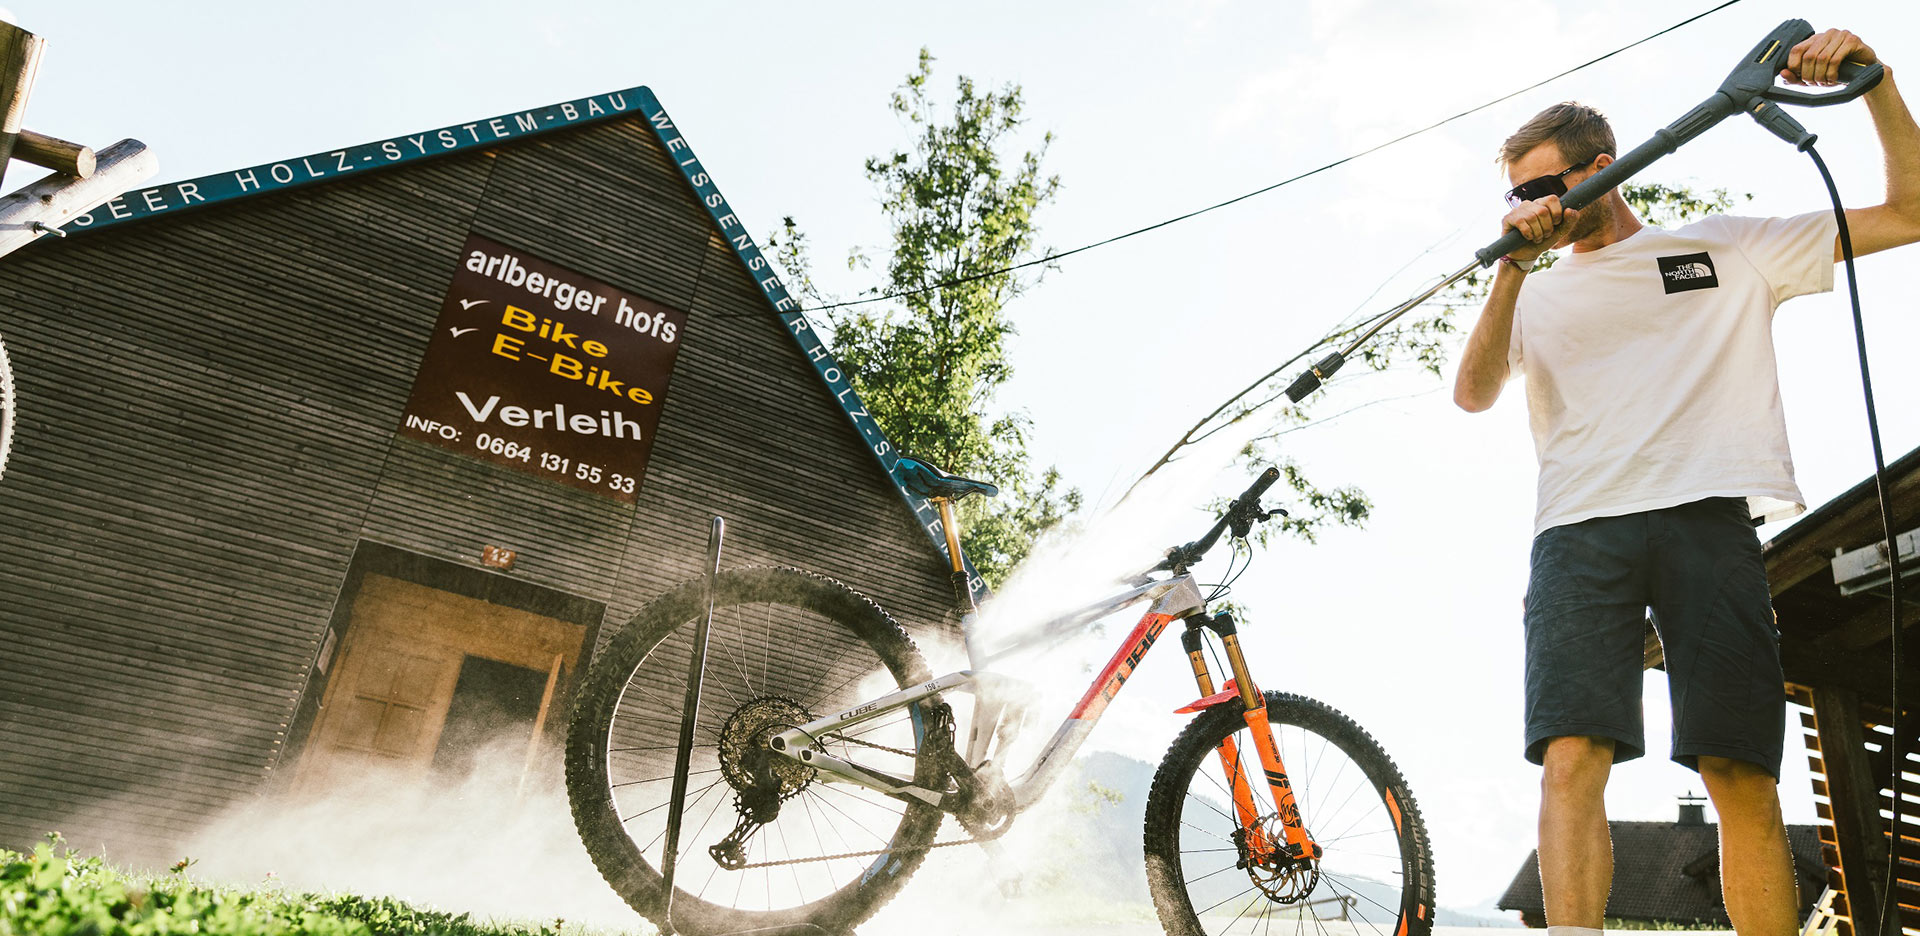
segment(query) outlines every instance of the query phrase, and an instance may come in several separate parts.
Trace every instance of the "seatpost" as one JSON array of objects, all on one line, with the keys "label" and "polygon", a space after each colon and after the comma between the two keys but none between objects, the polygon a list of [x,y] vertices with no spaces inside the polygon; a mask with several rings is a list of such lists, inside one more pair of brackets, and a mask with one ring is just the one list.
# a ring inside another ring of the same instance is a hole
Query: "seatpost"
[{"label": "seatpost", "polygon": [[972,594],[969,577],[965,567],[965,558],[959,541],[960,531],[952,500],[945,498],[930,498],[938,510],[950,558],[950,579],[958,605],[964,614],[969,614],[977,610]]},{"label": "seatpost", "polygon": [[937,507],[950,558],[950,581],[961,616],[961,631],[964,647],[968,656],[970,669],[979,670],[983,668],[983,658],[973,631],[974,620],[977,610],[959,539],[960,531],[952,500],[945,498],[929,498]]}]

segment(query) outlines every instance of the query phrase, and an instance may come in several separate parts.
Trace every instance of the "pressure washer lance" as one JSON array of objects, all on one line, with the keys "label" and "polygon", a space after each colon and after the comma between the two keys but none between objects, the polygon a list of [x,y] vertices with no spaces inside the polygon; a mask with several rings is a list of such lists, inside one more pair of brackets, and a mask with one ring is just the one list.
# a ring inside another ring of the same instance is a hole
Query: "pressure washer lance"
[{"label": "pressure washer lance", "polygon": [[[1763,127],[1805,152],[1816,138],[1781,107],[1781,103],[1802,106],[1824,106],[1854,100],[1876,86],[1885,72],[1882,65],[1860,66],[1843,62],[1840,75],[1848,83],[1837,90],[1813,95],[1775,84],[1792,47],[1815,33],[1805,20],[1793,19],[1775,28],[1726,78],[1715,93],[1678,120],[1655,133],[1652,138],[1583,181],[1562,198],[1562,204],[1571,211],[1585,208],[1649,165],[1736,113],[1747,112]],[[1476,252],[1475,260],[1418,295],[1387,312],[1343,349],[1331,353],[1301,373],[1285,391],[1291,401],[1298,403],[1342,367],[1350,356],[1389,324],[1449,286],[1481,268],[1489,267],[1528,240],[1516,229]]]}]

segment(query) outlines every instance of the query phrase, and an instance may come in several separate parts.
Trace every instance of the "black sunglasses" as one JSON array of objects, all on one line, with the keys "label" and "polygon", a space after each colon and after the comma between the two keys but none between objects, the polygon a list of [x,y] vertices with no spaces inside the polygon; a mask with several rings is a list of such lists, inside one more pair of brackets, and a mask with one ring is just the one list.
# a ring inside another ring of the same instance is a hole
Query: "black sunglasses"
[{"label": "black sunglasses", "polygon": [[1508,191],[1504,197],[1509,206],[1516,207],[1527,201],[1537,201],[1549,196],[1563,196],[1569,191],[1563,180],[1565,176],[1592,163],[1597,156],[1553,174],[1545,175],[1524,182]]}]

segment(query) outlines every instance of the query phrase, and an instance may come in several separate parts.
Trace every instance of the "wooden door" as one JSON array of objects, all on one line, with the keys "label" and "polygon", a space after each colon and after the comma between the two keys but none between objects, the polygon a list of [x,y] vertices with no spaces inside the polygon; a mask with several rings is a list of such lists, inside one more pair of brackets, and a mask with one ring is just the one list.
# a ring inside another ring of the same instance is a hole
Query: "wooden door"
[{"label": "wooden door", "polygon": [[[586,631],[583,626],[369,572],[356,598],[337,663],[295,774],[295,790],[320,793],[344,782],[374,777],[393,782],[419,781],[433,768],[463,669],[471,674],[470,658],[537,672],[537,714],[530,724],[517,721],[510,729],[518,736],[501,740],[521,744],[528,764],[535,760],[555,711],[554,689],[577,663]],[[463,735],[458,742],[471,746],[473,738]]]}]

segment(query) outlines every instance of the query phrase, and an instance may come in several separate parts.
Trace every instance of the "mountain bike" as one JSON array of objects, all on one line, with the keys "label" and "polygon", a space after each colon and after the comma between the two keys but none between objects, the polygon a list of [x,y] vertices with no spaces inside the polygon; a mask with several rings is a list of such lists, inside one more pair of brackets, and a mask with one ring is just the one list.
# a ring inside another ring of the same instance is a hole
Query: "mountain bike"
[{"label": "mountain bike", "polygon": [[[668,932],[848,932],[894,895],[932,849],[974,843],[989,847],[1047,792],[1156,641],[1177,624],[1200,697],[1176,711],[1194,714],[1159,764],[1146,805],[1143,844],[1149,890],[1164,928],[1175,935],[1270,932],[1427,936],[1433,920],[1433,876],[1428,835],[1402,774],[1373,738],[1338,711],[1306,697],[1257,688],[1231,614],[1208,612],[1208,598],[1189,570],[1226,534],[1243,541],[1256,524],[1286,513],[1259,504],[1279,472],[1269,467],[1201,538],[1170,549],[1158,563],[1126,579],[1124,591],[1030,627],[996,647],[977,634],[954,502],[995,488],[904,458],[905,486],[936,504],[945,530],[969,669],[934,677],[903,629],[874,602],[824,575],[784,568],[740,568],[678,587],[643,608],[590,663],[571,711],[565,765],[572,812],[589,854],[616,893]],[[1031,690],[992,667],[1017,653],[1050,646],[1121,610],[1144,603],[1145,612],[1039,751],[1016,776],[999,761],[1032,719]],[[696,715],[672,902],[660,874],[692,635],[712,595],[705,681]],[[948,816],[959,830],[939,835]]]}]

